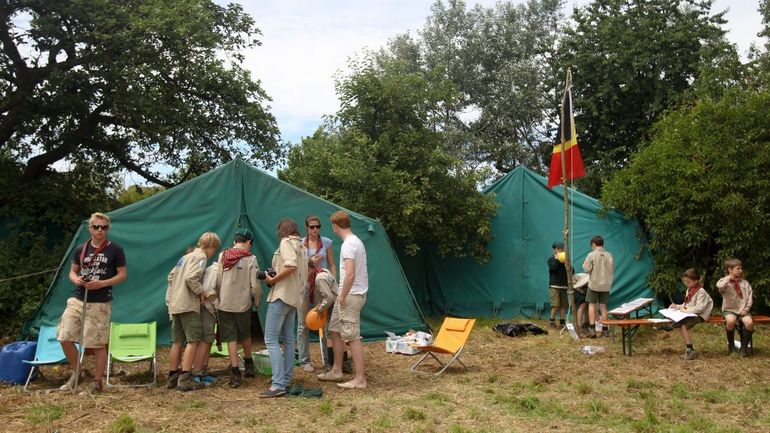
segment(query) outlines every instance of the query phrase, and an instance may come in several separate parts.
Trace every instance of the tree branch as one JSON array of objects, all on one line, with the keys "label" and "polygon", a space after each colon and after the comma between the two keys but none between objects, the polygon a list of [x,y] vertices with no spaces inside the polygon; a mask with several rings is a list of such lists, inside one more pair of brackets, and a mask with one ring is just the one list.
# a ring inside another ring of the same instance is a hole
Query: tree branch
[{"label": "tree branch", "polygon": [[128,169],[140,175],[146,179],[158,185],[168,188],[175,186],[175,184],[169,182],[161,179],[132,161],[126,158],[119,156],[115,156],[121,164]]}]

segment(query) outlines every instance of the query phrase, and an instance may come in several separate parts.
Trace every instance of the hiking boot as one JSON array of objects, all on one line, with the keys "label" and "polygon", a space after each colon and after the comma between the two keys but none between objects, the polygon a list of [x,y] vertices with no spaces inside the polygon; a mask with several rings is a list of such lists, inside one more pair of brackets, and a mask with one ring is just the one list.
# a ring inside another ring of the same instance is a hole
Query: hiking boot
[{"label": "hiking boot", "polygon": [[589,338],[595,338],[597,337],[596,332],[594,327],[590,327],[588,331],[587,336]]},{"label": "hiking boot", "polygon": [[84,391],[80,392],[79,396],[80,395],[98,394],[104,391],[104,388],[102,383],[103,382],[94,380]]},{"label": "hiking boot", "polygon": [[252,358],[245,358],[244,361],[244,376],[248,378],[254,378],[255,376],[254,367],[254,363]]},{"label": "hiking boot", "polygon": [[556,325],[555,321],[551,320],[549,322],[549,328],[554,329],[558,329],[557,325]]},{"label": "hiking boot", "polygon": [[607,328],[603,328],[601,332],[601,337],[609,337],[609,329]]},{"label": "hiking boot", "polygon": [[692,360],[696,359],[697,355],[694,349],[687,348],[683,356],[684,359],[687,360]]},{"label": "hiking boot", "polygon": [[73,372],[71,376],[67,381],[66,383],[61,386],[60,386],[59,390],[66,391],[73,391],[75,387],[76,376],[74,372]]},{"label": "hiking boot", "polygon": [[734,329],[732,330],[726,330],[726,334],[728,349],[728,355],[732,354],[732,353],[736,352],[735,342],[734,337],[735,331]]},{"label": "hiking boot", "polygon": [[231,367],[231,379],[229,383],[229,387],[233,388],[237,388],[241,386],[242,380],[242,376],[240,370],[236,367]]},{"label": "hiking boot", "polygon": [[189,373],[184,373],[179,375],[177,386],[177,390],[184,392],[192,390],[197,390],[202,389],[205,385],[202,383],[194,381],[193,376]]},{"label": "hiking boot", "polygon": [[173,389],[177,387],[177,383],[180,375],[181,374],[178,370],[168,375],[167,389]]}]

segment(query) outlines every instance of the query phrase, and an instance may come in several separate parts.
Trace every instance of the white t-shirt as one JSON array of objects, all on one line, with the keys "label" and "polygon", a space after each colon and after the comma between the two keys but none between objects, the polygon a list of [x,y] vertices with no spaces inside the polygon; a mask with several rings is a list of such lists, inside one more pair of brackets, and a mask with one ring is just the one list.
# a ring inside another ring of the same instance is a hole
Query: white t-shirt
[{"label": "white t-shirt", "polygon": [[368,290],[367,256],[364,245],[360,239],[355,235],[351,234],[342,242],[341,250],[339,280],[339,291],[342,292],[343,283],[345,278],[345,272],[344,259],[352,259],[355,263],[355,278],[349,294],[366,294]]}]

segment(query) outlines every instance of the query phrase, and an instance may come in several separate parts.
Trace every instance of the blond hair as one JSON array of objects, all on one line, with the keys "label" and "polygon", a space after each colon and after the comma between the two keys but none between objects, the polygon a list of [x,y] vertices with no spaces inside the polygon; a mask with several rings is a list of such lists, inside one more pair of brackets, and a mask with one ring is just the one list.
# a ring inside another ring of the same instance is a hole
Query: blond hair
[{"label": "blond hair", "polygon": [[212,232],[206,232],[201,235],[198,241],[197,247],[204,249],[212,247],[217,250],[221,244],[220,239],[216,233]]},{"label": "blond hair", "polygon": [[108,224],[108,226],[111,222],[111,220],[109,216],[103,213],[99,212],[96,212],[91,214],[89,221],[89,225],[91,225],[94,221],[96,219],[106,220]]}]

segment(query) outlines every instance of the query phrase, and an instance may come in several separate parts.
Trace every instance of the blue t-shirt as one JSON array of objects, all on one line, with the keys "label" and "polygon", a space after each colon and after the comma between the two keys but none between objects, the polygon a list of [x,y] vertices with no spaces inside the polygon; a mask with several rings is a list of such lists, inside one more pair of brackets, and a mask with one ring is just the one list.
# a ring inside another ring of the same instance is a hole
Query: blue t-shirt
[{"label": "blue t-shirt", "polygon": [[[320,248],[312,248],[308,247],[308,257],[312,257],[316,255],[321,255],[321,260],[320,264],[322,268],[328,269],[329,265],[327,259],[328,258],[327,253],[328,249],[332,247],[333,242],[331,239],[321,236],[321,244]],[[303,245],[308,245],[306,236],[301,239]]]}]

